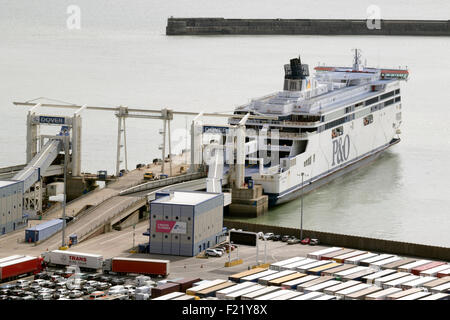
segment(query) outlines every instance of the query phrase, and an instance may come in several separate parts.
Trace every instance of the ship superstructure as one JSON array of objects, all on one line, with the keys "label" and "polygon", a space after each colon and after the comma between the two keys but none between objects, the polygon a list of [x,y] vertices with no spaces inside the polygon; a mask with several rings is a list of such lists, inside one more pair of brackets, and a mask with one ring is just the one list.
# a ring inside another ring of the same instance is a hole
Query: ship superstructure
[{"label": "ship superstructure", "polygon": [[[302,63],[299,56],[284,66],[285,74],[283,90],[260,98],[254,99],[248,104],[237,108],[233,114],[249,114],[263,117],[248,119],[246,123],[247,140],[258,140],[258,154],[255,158],[264,159],[264,169],[246,174],[257,184],[261,184],[272,205],[290,200],[298,196],[301,190],[308,191],[329,181],[374,159],[383,151],[400,141],[401,109],[400,80],[407,80],[409,73],[407,69],[383,69],[366,67],[362,64],[360,51],[356,48],[352,67],[317,66],[315,76],[310,76],[308,65]],[[229,124],[236,125],[241,119],[230,117]],[[246,161],[247,167],[251,166],[253,158],[250,154]],[[267,116],[276,117],[276,120],[269,120]]]}]

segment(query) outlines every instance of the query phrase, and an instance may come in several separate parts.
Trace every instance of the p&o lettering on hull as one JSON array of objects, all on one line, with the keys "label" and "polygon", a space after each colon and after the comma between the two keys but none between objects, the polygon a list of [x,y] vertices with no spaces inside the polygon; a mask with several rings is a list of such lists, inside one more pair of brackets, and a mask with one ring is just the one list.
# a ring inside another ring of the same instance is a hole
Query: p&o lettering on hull
[{"label": "p&o lettering on hull", "polygon": [[334,166],[343,162],[347,160],[349,156],[350,150],[350,138],[348,134],[344,137],[345,138],[340,137],[333,140],[333,159],[332,166]]}]

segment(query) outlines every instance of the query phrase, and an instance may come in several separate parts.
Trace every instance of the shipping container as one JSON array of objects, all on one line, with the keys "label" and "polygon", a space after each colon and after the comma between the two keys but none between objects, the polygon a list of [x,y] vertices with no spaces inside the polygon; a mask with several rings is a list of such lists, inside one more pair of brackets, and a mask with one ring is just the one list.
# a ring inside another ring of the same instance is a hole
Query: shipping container
[{"label": "shipping container", "polygon": [[211,282],[213,280],[200,280],[200,281],[193,283],[192,287],[196,287],[197,286],[206,284]]},{"label": "shipping container", "polygon": [[432,281],[438,279],[435,277],[419,277],[419,278],[409,282],[403,283],[401,286],[403,290],[408,289],[416,287],[420,287],[418,288],[424,287],[424,285]]},{"label": "shipping container", "polygon": [[405,272],[411,272],[412,269],[422,265],[424,265],[431,262],[430,260],[420,260],[404,265],[400,266],[398,269],[398,271]]},{"label": "shipping container", "polygon": [[397,256],[393,256],[395,257],[392,257],[374,262],[369,265],[370,267],[378,270],[382,269],[383,266],[397,261],[401,260],[401,258]]},{"label": "shipping container", "polygon": [[[307,275],[309,276],[305,276],[298,279],[292,280],[282,283],[281,287],[285,289],[293,289],[295,290],[299,284],[308,282],[313,280],[319,278],[319,276]],[[331,280],[331,277],[330,278]]]},{"label": "shipping container", "polygon": [[373,263],[379,261],[387,259],[392,257],[395,255],[387,254],[379,254],[381,255],[374,256],[367,259],[361,260],[359,264],[359,265],[364,266],[368,266]]},{"label": "shipping container", "polygon": [[269,281],[268,285],[277,286],[281,286],[281,284],[282,284],[289,281],[304,277],[306,276],[306,274],[297,272],[293,272],[295,273],[286,276]]},{"label": "shipping container", "polygon": [[386,282],[382,284],[382,286],[385,290],[386,289],[390,287],[398,287],[403,289],[402,284],[418,279],[418,276],[413,275],[410,275],[403,277]]},{"label": "shipping container", "polygon": [[303,294],[303,293],[295,291],[289,290],[283,290],[286,291],[283,295],[278,296],[271,299],[269,300],[290,300]]},{"label": "shipping container", "polygon": [[353,280],[358,281],[362,281],[364,276],[366,276],[372,274],[376,272],[376,270],[371,268],[367,268],[369,269],[364,270],[354,273],[352,273],[343,277],[342,276],[342,281],[348,281]]},{"label": "shipping container", "polygon": [[423,287],[429,290],[430,289],[433,287],[434,287],[450,282],[450,276],[442,278],[438,278],[435,280],[430,282],[423,285]]},{"label": "shipping container", "polygon": [[311,292],[320,291],[318,292],[323,292],[326,288],[334,286],[342,282],[335,280],[329,280],[315,285],[304,288],[303,291],[305,294]]},{"label": "shipping container", "polygon": [[373,285],[367,288],[350,294],[346,296],[345,295],[345,300],[365,300],[365,298],[366,296],[382,290],[383,289],[377,286]]},{"label": "shipping container", "polygon": [[215,280],[208,281],[207,283],[204,283],[197,286],[194,286],[186,290],[186,294],[191,295],[195,295],[200,291],[217,285],[223,283],[227,282],[227,280],[217,279]]},{"label": "shipping container", "polygon": [[423,291],[419,288],[411,288],[413,289],[404,290],[391,294],[386,297],[386,300],[396,300],[405,296],[412,294]]},{"label": "shipping container", "polygon": [[357,266],[355,265],[349,264],[345,264],[331,269],[328,269],[322,272],[322,275],[333,275],[333,276],[339,272],[344,271],[349,269],[354,268]]},{"label": "shipping container", "polygon": [[332,295],[325,294],[323,295],[313,299],[311,300],[337,300],[337,297]]},{"label": "shipping container", "polygon": [[328,264],[314,268],[307,270],[306,274],[318,275],[320,275],[324,272],[323,271],[331,269],[343,265],[340,263],[332,263]]},{"label": "shipping container", "polygon": [[153,299],[154,300],[172,300],[179,297],[184,296],[185,296],[185,294],[181,292],[172,292],[158,297]]},{"label": "shipping container", "polygon": [[265,288],[264,286],[260,285],[255,283],[247,282],[253,284],[253,286],[237,291],[231,293],[226,295],[224,298],[226,300],[240,300],[241,298],[241,296],[248,294],[255,291],[258,291]]},{"label": "shipping container", "polygon": [[62,229],[63,225],[63,219],[53,219],[37,225],[33,227],[25,229],[25,242],[32,243],[42,241],[50,237]]},{"label": "shipping container", "polygon": [[438,272],[437,277],[440,278],[448,276],[450,276],[450,268],[448,269],[446,269]]},{"label": "shipping container", "polygon": [[392,274],[396,272],[395,270],[391,269],[384,269],[386,270],[379,271],[363,277],[362,280],[363,281],[369,284],[372,284],[376,281],[374,280],[391,274]]},{"label": "shipping container", "polygon": [[4,262],[0,263],[0,281],[12,280],[20,276],[28,274],[34,274],[38,273],[42,271],[42,258],[38,257],[25,256],[16,259],[8,260],[4,259]]},{"label": "shipping container", "polygon": [[264,277],[258,279],[258,283],[262,285],[268,285],[269,281],[276,279],[281,278],[298,272],[290,270],[286,270],[284,271],[276,272],[276,273],[268,275]]},{"label": "shipping container", "polygon": [[324,293],[315,291],[317,292],[312,292],[305,294],[303,294],[297,297],[295,297],[289,300],[312,300],[325,295]]},{"label": "shipping container", "polygon": [[171,280],[167,281],[180,284],[180,291],[182,292],[186,292],[186,290],[192,287],[193,287],[193,285],[201,280],[200,278],[181,278],[183,279]]},{"label": "shipping container", "polygon": [[399,288],[391,287],[393,288],[384,289],[380,291],[370,294],[365,297],[365,300],[385,300],[387,297],[388,296],[398,292],[403,291]]},{"label": "shipping container", "polygon": [[342,249],[340,250],[324,254],[321,256],[320,260],[330,260],[334,257],[335,257],[349,253],[351,253],[355,251],[356,250],[350,249]]},{"label": "shipping container", "polygon": [[269,293],[268,294],[256,297],[254,300],[272,300],[272,299],[286,294],[288,290],[280,290],[276,291]]},{"label": "shipping container", "polygon": [[370,252],[368,252],[368,253],[360,255],[346,259],[344,263],[356,265],[359,265],[360,263],[360,261],[373,257],[378,256],[378,254]]},{"label": "shipping container", "polygon": [[346,259],[362,255],[367,253],[367,251],[362,251],[356,250],[345,254],[333,257],[332,260],[333,260],[340,263],[344,263]]},{"label": "shipping container", "polygon": [[255,286],[256,284],[257,283],[249,282],[244,282],[242,283],[236,284],[227,288],[220,290],[216,292],[216,297],[220,299],[224,299],[225,296],[233,292],[239,291],[249,287]]},{"label": "shipping container", "polygon": [[103,264],[103,256],[94,254],[76,252],[64,250],[55,250],[53,251],[47,251],[42,254],[44,261],[50,265],[63,266],[76,265],[82,268],[97,270],[102,268]]},{"label": "shipping container", "polygon": [[172,299],[173,300],[195,300],[196,298],[195,296],[191,296],[191,295],[184,294],[183,296],[180,296],[176,298]]},{"label": "shipping container", "polygon": [[236,282],[241,282],[241,279],[248,276],[261,272],[269,270],[266,268],[255,268],[253,269],[252,269],[235,274],[229,276],[229,280]]},{"label": "shipping container", "polygon": [[314,259],[319,260],[321,259],[322,255],[326,254],[340,250],[344,249],[340,247],[330,247],[332,248],[328,248],[317,251],[307,254],[307,257],[310,258]]},{"label": "shipping container", "polygon": [[437,275],[439,272],[450,268],[450,265],[446,264],[435,267],[420,272],[420,276],[436,276],[437,278]]},{"label": "shipping container", "polygon": [[282,266],[296,262],[306,259],[306,257],[294,257],[292,258],[280,261],[273,263],[269,266],[269,270],[270,269],[278,271],[281,271],[280,268]]},{"label": "shipping container", "polygon": [[234,284],[236,283],[229,281],[222,283],[214,286],[203,289],[204,290],[197,291],[196,295],[202,298],[209,297],[213,297],[215,296],[217,291],[236,285]]},{"label": "shipping container", "polygon": [[180,292],[180,285],[176,283],[165,283],[152,288],[151,291],[151,298],[154,299],[158,297],[160,297],[170,293],[176,292]]},{"label": "shipping container", "polygon": [[269,294],[269,293],[281,290],[281,288],[280,287],[270,286],[268,287],[266,287],[260,290],[254,291],[241,296],[241,300],[253,300],[258,297],[264,295]]},{"label": "shipping container", "polygon": [[419,275],[422,271],[426,271],[426,270],[430,269],[443,265],[445,265],[445,262],[440,262],[436,261],[434,262],[430,262],[430,263],[419,266],[412,269],[411,268],[411,273],[415,275]]},{"label": "shipping container", "polygon": [[5,257],[0,259],[0,264],[21,258],[26,257],[23,255],[13,255],[11,256]]},{"label": "shipping container", "polygon": [[447,282],[447,283],[439,285],[440,286],[432,287],[430,290],[431,292],[436,293],[450,293],[450,282]]},{"label": "shipping container", "polygon": [[319,261],[304,265],[303,265],[296,267],[296,271],[304,273],[307,273],[308,270],[311,269],[321,266],[322,266],[334,263],[328,260],[321,260],[323,261]]},{"label": "shipping container", "polygon": [[258,279],[265,277],[272,274],[278,273],[278,271],[272,270],[267,270],[262,272],[254,274],[241,278],[241,282],[243,281],[247,281],[258,282]]},{"label": "shipping container", "polygon": [[397,279],[411,275],[412,274],[410,274],[406,272],[397,272],[380,278],[375,279],[374,284],[381,287],[383,283],[385,283]]},{"label": "shipping container", "polygon": [[365,289],[371,286],[371,285],[366,284],[363,283],[356,285],[337,292],[335,294],[337,297],[345,300],[346,296],[350,295],[351,294]]},{"label": "shipping container", "polygon": [[450,300],[450,294],[441,293],[437,293],[418,299],[419,300]]},{"label": "shipping container", "polygon": [[357,267],[348,269],[346,270],[335,273],[335,276],[338,278],[342,278],[350,274],[359,272],[365,270],[369,269],[368,267],[358,266]]},{"label": "shipping container", "polygon": [[381,266],[381,269],[392,269],[397,270],[400,266],[404,265],[417,261],[417,259],[407,258],[402,258],[402,259],[385,265]]},{"label": "shipping container", "polygon": [[317,277],[316,279],[306,282],[302,283],[297,285],[297,291],[303,292],[305,288],[307,288],[327,281],[334,280],[332,276],[320,276],[322,277]]},{"label": "shipping container", "polygon": [[398,300],[417,300],[424,297],[431,295],[431,293],[421,291],[423,292],[418,292],[411,295],[405,296],[401,298],[397,299]]},{"label": "shipping container", "polygon": [[111,271],[115,273],[122,274],[132,273],[139,274],[144,274],[156,276],[167,276],[170,271],[170,260],[145,259],[141,258],[136,258],[114,257],[114,258],[105,260],[103,270],[107,272]]},{"label": "shipping container", "polygon": [[279,267],[280,271],[289,270],[296,270],[297,267],[315,262],[319,261],[315,259],[306,258],[308,259],[306,259],[299,261],[286,265],[281,266]]},{"label": "shipping container", "polygon": [[354,281],[350,280],[352,281],[343,282],[339,282],[339,284],[329,287],[326,288],[322,291],[326,294],[333,295],[337,292],[353,286],[361,284],[361,282],[359,281]]}]

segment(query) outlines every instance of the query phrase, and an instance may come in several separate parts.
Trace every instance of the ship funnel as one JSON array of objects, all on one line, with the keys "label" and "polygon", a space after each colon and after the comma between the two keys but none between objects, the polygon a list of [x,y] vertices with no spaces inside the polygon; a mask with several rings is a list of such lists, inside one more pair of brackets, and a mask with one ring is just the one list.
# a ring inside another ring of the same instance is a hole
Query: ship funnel
[{"label": "ship funnel", "polygon": [[300,56],[297,58],[291,59],[289,64],[285,64],[284,67],[285,71],[284,90],[293,91],[301,91],[307,88],[308,79],[309,75],[309,68],[307,64],[302,64]]}]

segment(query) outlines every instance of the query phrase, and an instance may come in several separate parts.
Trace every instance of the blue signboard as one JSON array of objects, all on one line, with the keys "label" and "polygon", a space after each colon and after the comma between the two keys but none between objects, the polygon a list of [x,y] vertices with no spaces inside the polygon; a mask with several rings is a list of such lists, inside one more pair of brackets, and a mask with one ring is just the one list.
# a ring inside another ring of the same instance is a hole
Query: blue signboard
[{"label": "blue signboard", "polygon": [[63,117],[42,116],[39,116],[39,123],[42,123],[60,125],[65,124],[65,118]]},{"label": "blue signboard", "polygon": [[229,127],[215,126],[203,126],[203,133],[220,133],[224,135],[228,134],[229,131]]}]

